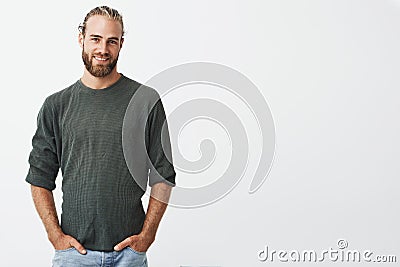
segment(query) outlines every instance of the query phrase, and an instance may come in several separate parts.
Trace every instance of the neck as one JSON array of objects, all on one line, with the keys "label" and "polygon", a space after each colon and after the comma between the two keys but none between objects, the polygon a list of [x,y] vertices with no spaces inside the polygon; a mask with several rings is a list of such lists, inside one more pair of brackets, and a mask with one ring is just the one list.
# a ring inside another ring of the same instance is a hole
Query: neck
[{"label": "neck", "polygon": [[115,83],[121,76],[122,75],[115,70],[117,69],[115,69],[108,75],[104,77],[96,77],[89,73],[85,67],[84,72],[84,73],[81,79],[82,83],[88,87],[94,89],[103,89],[108,87]]}]

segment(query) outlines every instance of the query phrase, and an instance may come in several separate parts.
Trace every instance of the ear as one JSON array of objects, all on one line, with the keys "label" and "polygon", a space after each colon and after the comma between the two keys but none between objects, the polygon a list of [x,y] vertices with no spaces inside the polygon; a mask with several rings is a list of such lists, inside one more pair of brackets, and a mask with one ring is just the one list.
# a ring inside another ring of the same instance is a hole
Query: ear
[{"label": "ear", "polygon": [[78,41],[81,48],[83,48],[83,45],[84,37],[82,33],[79,33],[78,37]]},{"label": "ear", "polygon": [[120,44],[120,49],[121,49],[123,45],[124,39],[125,38],[121,37]]}]

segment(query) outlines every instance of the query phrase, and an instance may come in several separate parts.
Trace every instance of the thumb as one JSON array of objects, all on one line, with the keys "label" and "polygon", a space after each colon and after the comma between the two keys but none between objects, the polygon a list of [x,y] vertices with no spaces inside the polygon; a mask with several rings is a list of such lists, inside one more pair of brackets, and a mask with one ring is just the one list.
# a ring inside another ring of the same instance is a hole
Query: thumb
[{"label": "thumb", "polygon": [[70,236],[70,241],[69,241],[71,246],[73,246],[78,252],[82,254],[86,254],[88,252],[85,249],[75,238],[71,237]]},{"label": "thumb", "polygon": [[114,248],[115,251],[119,251],[123,249],[132,244],[135,238],[133,237],[135,236],[130,236],[132,237],[129,237],[117,244]]}]

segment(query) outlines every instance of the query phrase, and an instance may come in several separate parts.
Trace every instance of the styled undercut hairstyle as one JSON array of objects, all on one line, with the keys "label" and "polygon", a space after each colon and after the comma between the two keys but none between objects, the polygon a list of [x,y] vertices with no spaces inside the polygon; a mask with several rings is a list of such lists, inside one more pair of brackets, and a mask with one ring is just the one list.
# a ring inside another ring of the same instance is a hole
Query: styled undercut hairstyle
[{"label": "styled undercut hairstyle", "polygon": [[93,16],[98,15],[104,16],[112,20],[118,21],[121,24],[122,28],[122,36],[123,38],[125,32],[124,29],[123,19],[121,14],[115,9],[111,8],[107,6],[98,6],[100,7],[96,7],[89,11],[85,17],[83,23],[80,24],[78,28],[81,33],[85,36],[86,30],[86,24],[89,18]]}]

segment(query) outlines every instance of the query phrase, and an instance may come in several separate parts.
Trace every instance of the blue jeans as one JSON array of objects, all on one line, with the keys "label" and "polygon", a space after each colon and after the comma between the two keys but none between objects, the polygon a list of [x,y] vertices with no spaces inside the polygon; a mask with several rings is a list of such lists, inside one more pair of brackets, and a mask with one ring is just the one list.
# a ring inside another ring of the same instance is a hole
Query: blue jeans
[{"label": "blue jeans", "polygon": [[75,248],[71,248],[64,250],[56,250],[53,260],[53,267],[111,267],[148,267],[146,253],[144,252],[138,252],[128,247],[120,251],[107,252],[95,251],[86,249],[87,253],[84,255],[80,254]]}]

